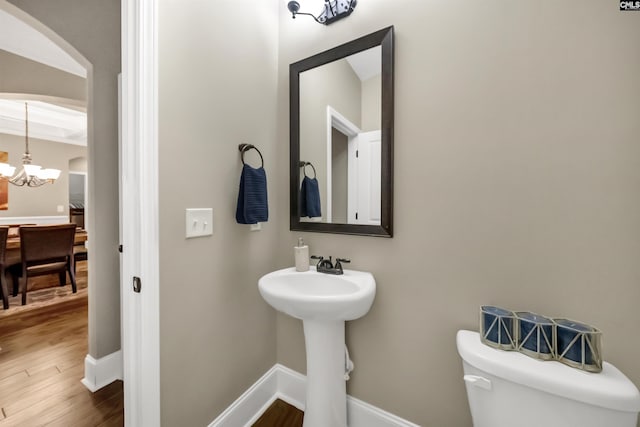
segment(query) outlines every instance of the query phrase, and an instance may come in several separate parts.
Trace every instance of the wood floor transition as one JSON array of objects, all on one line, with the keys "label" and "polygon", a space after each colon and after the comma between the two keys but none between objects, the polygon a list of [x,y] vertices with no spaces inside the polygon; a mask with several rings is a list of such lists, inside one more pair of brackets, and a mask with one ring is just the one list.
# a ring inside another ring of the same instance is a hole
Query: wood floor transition
[{"label": "wood floor transition", "polygon": [[79,293],[70,295],[70,286],[28,292],[28,306],[20,306],[18,298],[12,298],[10,310],[0,310],[0,406],[0,427],[19,426],[102,427],[123,426],[123,397],[122,382],[117,381],[93,394],[80,383],[84,375],[84,358],[87,352],[88,317],[86,283],[86,262],[80,262],[77,271]]},{"label": "wood floor transition", "polygon": [[[87,353],[87,273],[86,262],[79,262],[77,274],[78,294],[72,294],[69,286],[38,289],[28,293],[28,305],[20,306],[20,296],[10,298],[10,310],[0,310],[0,427],[18,426],[87,427],[122,427],[124,423],[122,382],[118,381],[93,394],[80,383],[84,373],[84,358]],[[278,398],[253,425],[253,427],[302,427],[304,413]]]},{"label": "wood floor transition", "polygon": [[304,413],[293,406],[279,399],[277,399],[253,425],[253,427],[302,427]]}]

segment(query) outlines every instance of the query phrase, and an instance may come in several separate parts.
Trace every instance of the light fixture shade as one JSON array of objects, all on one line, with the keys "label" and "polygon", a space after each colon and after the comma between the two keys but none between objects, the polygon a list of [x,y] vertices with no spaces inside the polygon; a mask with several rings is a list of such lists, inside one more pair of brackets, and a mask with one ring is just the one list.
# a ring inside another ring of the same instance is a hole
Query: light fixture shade
[{"label": "light fixture shade", "polygon": [[14,167],[7,163],[0,163],[0,176],[7,177],[12,177],[15,171],[15,167]]},{"label": "light fixture shade", "polygon": [[52,183],[60,176],[61,171],[57,169],[45,169],[38,165],[31,164],[31,155],[29,151],[28,114],[28,103],[25,102],[25,150],[22,161],[22,168],[14,175],[16,168],[6,163],[0,163],[0,177],[3,181],[7,181],[12,184],[18,186],[39,187],[47,183]]},{"label": "light fixture shade", "polygon": [[46,180],[47,173],[47,169],[42,169],[37,170],[35,175],[37,179]]},{"label": "light fixture shade", "polygon": [[38,173],[38,178],[46,180],[57,180],[61,173],[61,170],[48,168],[49,169],[41,169]]},{"label": "light fixture shade", "polygon": [[29,164],[24,164],[24,169],[26,173],[29,177],[36,176],[38,176],[39,171],[42,169],[41,166]]}]

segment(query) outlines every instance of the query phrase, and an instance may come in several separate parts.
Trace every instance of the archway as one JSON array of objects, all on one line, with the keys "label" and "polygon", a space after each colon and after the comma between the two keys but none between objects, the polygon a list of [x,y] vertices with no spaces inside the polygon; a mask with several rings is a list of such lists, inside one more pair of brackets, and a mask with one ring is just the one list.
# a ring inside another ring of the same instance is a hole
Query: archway
[{"label": "archway", "polygon": [[[96,138],[94,132],[95,103],[94,88],[94,68],[91,62],[70,43],[46,25],[26,12],[5,0],[0,0],[0,10],[24,23],[43,35],[83,67],[86,71],[86,108],[88,120],[87,125],[87,142],[89,162],[88,177],[90,188],[87,203],[88,209],[95,213],[95,206],[102,196],[91,190],[97,180],[94,175],[95,151]],[[95,308],[98,304],[95,297],[96,277],[91,271],[96,271],[95,264],[102,261],[94,256],[94,262],[90,268],[89,281],[89,352],[87,359],[94,362],[102,357],[104,353],[111,353],[110,349],[100,349],[97,328],[98,321],[102,318],[97,315]],[[85,363],[85,385],[93,391],[104,385],[104,374],[100,379],[96,372],[86,372],[90,369],[96,370],[96,366],[91,367],[91,363]],[[96,226],[92,221],[88,221],[88,231],[92,248],[101,243],[96,237]],[[121,362],[112,360],[108,363],[114,366],[109,369],[121,378]],[[48,98],[39,94],[28,94],[29,96],[37,98]],[[68,105],[77,107],[76,103],[72,100]],[[21,93],[12,95],[23,97],[27,94]],[[117,323],[113,329],[119,329]],[[117,175],[117,167],[113,173]],[[98,204],[104,206],[104,202]]]}]

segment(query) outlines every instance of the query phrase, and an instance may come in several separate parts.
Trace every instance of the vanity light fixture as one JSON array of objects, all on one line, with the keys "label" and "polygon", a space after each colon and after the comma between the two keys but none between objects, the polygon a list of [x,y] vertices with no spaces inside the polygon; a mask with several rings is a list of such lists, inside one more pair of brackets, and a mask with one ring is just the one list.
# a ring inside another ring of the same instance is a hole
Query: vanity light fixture
[{"label": "vanity light fixture", "polygon": [[287,5],[288,10],[292,13],[292,18],[295,19],[297,15],[307,15],[312,17],[317,22],[324,25],[328,25],[332,23],[348,16],[353,12],[357,4],[357,0],[325,0],[324,8],[321,14],[317,16],[317,17],[309,13],[298,12],[300,9],[300,5],[298,1],[289,1]]},{"label": "vanity light fixture", "polygon": [[22,167],[15,175],[16,168],[7,163],[0,163],[0,179],[5,180],[14,185],[19,186],[38,187],[48,183],[53,183],[60,175],[61,171],[57,169],[44,169],[40,166],[31,164],[31,154],[29,151],[28,126],[28,103],[25,102],[25,152],[22,159]]}]

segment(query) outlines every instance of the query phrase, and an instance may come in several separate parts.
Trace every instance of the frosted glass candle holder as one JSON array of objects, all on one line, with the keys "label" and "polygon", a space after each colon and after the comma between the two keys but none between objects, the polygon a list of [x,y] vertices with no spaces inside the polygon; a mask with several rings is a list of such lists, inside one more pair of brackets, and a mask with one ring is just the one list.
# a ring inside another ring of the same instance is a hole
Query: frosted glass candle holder
[{"label": "frosted glass candle holder", "polygon": [[554,330],[555,326],[552,320],[543,316],[529,312],[516,312],[515,314],[518,321],[518,333],[517,350],[531,357],[544,360],[554,360],[556,347]]},{"label": "frosted glass candle holder", "polygon": [[480,321],[481,341],[486,345],[504,350],[516,350],[516,320],[514,312],[493,306],[481,306],[480,315]]},{"label": "frosted glass candle holder", "polygon": [[591,372],[602,372],[601,332],[594,327],[567,319],[553,319],[556,325],[557,355],[557,360],[572,367]]}]

